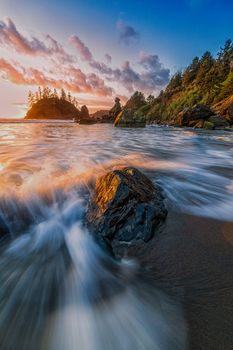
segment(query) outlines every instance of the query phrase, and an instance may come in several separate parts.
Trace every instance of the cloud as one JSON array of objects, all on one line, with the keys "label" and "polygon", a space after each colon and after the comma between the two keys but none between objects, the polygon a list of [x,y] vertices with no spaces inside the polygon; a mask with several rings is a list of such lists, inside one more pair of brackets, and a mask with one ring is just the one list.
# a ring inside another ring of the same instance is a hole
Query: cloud
[{"label": "cloud", "polygon": [[167,84],[170,78],[170,70],[164,67],[159,58],[158,55],[154,54],[146,54],[145,52],[141,52],[140,55],[140,59],[139,64],[147,71],[142,74],[142,78],[148,82],[151,87],[151,88],[156,87],[162,87]]},{"label": "cloud", "polygon": [[126,23],[121,20],[119,20],[116,25],[119,35],[119,40],[125,44],[128,45],[138,40],[140,36],[138,32],[131,26],[126,24]]},{"label": "cloud", "polygon": [[[122,66],[122,67],[114,69],[109,66],[109,63],[99,62],[94,59],[93,55],[88,47],[76,36],[71,36],[70,41],[73,45],[78,51],[82,60],[88,63],[90,67],[105,77],[106,80],[110,82],[115,82],[121,84],[128,92],[132,93],[136,88],[145,92],[152,93],[164,87],[168,83],[170,74],[170,70],[164,67],[160,60],[158,55],[154,54],[147,54],[141,51],[138,63],[139,67],[143,68],[143,71],[137,71],[131,67],[130,61],[125,61]],[[111,61],[111,56],[106,53],[108,61]]]},{"label": "cloud", "polygon": [[[77,35],[73,35],[69,38],[69,42],[77,51],[81,59],[89,66],[90,72],[85,73],[78,67],[72,56],[65,52],[62,46],[52,37],[48,34],[44,36],[44,42],[35,37],[27,38],[19,32],[11,19],[6,19],[4,22],[0,21],[0,45],[9,47],[22,54],[33,56],[49,56],[49,66],[45,69],[38,69],[34,67],[24,67],[20,63],[0,58],[0,72],[3,78],[8,80],[15,84],[34,86],[38,85],[59,88],[63,87],[68,90],[77,93],[91,94],[94,96],[111,97],[115,92],[113,87],[118,86],[123,88],[122,93],[125,90],[132,94],[135,90],[140,90],[145,93],[154,93],[158,91],[168,83],[170,74],[169,69],[165,68],[158,55],[141,52],[137,61],[133,64],[127,60],[119,67],[111,67],[112,57],[107,52],[104,57],[105,62],[97,61],[88,47]],[[134,40],[138,38],[138,33],[131,27],[120,21],[118,25],[121,41]],[[64,64],[57,65],[58,61]]]},{"label": "cloud", "polygon": [[[106,63],[96,61],[93,57],[93,56],[90,50],[85,44],[78,36],[74,35],[72,35],[69,39],[69,41],[78,52],[79,54],[81,59],[89,64],[89,66],[98,71],[99,73],[104,74],[111,74],[112,70],[112,69],[105,64]],[[108,62],[111,62],[112,57],[108,54],[106,54],[105,57]]]},{"label": "cloud", "polygon": [[78,36],[74,35],[72,35],[69,39],[69,41],[75,48],[78,52],[82,60],[87,61],[91,61],[92,59],[92,55],[88,47],[82,42]]},{"label": "cloud", "polygon": [[114,90],[110,87],[106,86],[105,81],[93,73],[89,74],[84,74],[81,70],[72,66],[66,67],[59,71],[61,75],[60,79],[48,76],[42,71],[32,67],[25,68],[17,62],[11,62],[4,59],[0,57],[0,71],[2,74],[3,78],[8,80],[15,84],[20,85],[45,86],[47,85],[56,88],[60,88],[62,87],[70,91],[77,93],[87,93],[99,96],[112,96]]},{"label": "cloud", "polygon": [[14,23],[10,18],[6,18],[4,21],[0,21],[0,45],[13,48],[17,53],[33,56],[47,56],[56,55],[58,59],[61,63],[68,62],[73,62],[74,60],[71,55],[67,54],[59,43],[48,34],[44,36],[44,41],[41,40],[35,37],[32,37],[29,39],[22,35],[17,29]]},{"label": "cloud", "polygon": [[170,70],[164,67],[157,55],[141,53],[140,55],[139,66],[143,68],[142,70],[135,70],[131,65],[129,61],[125,61],[120,68],[112,69],[108,67],[102,66],[96,66],[99,70],[99,72],[102,67],[102,72],[105,76],[107,81],[119,83],[120,85],[124,86],[127,91],[131,93],[136,90],[140,90],[146,93],[153,93],[158,91],[162,88],[168,83],[170,76]]},{"label": "cloud", "polygon": [[111,64],[112,60],[112,56],[110,54],[106,53],[105,55],[105,59],[107,63],[107,64]]}]

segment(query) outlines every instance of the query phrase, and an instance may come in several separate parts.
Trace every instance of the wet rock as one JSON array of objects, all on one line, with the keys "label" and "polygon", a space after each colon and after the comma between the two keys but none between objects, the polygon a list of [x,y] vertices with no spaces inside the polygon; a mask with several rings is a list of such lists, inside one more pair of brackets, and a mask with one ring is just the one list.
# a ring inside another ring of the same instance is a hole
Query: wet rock
[{"label": "wet rock", "polygon": [[233,125],[233,95],[220,102],[215,106],[215,110],[231,125]]},{"label": "wet rock", "polygon": [[140,115],[139,115],[132,110],[128,109],[123,109],[118,115],[114,122],[114,125],[117,127],[145,127],[146,123],[146,120],[144,116]]},{"label": "wet rock", "polygon": [[83,105],[81,108],[80,112],[79,110],[79,115],[77,120],[79,123],[80,124],[92,124],[96,123],[96,119],[95,121],[94,119],[90,117],[88,109],[86,105]]},{"label": "wet rock", "polygon": [[199,104],[192,108],[188,108],[179,113],[177,117],[177,124],[180,126],[186,126],[190,127],[194,126],[193,123],[195,121],[197,122],[201,120],[206,120],[210,117],[214,115],[214,113],[208,106]]},{"label": "wet rock", "polygon": [[88,227],[100,240],[110,246],[116,256],[122,256],[130,246],[139,246],[149,241],[154,235],[156,230],[166,218],[167,212],[160,189],[156,186],[143,174],[138,170],[132,167],[127,167],[117,170],[111,171],[97,179],[93,195],[88,206],[86,217]]},{"label": "wet rock", "polygon": [[189,123],[190,128],[191,127],[194,127],[195,129],[199,128],[197,129],[202,128],[203,128],[204,122],[204,120],[197,120],[199,121],[194,121]]},{"label": "wet rock", "polygon": [[210,122],[214,124],[214,125],[215,130],[217,128],[224,128],[229,126],[229,123],[222,117],[218,115],[214,115],[212,116],[207,120]]}]

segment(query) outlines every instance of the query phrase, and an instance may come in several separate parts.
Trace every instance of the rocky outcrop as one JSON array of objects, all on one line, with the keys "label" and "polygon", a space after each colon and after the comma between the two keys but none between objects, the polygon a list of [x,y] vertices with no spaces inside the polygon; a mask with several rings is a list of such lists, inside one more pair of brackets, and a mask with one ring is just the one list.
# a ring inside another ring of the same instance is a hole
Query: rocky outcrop
[{"label": "rocky outcrop", "polygon": [[233,125],[233,95],[220,102],[214,107],[217,112],[218,113],[231,125]]},{"label": "rocky outcrop", "polygon": [[92,124],[96,123],[96,119],[95,121],[94,119],[90,117],[89,112],[89,111],[86,105],[84,105],[81,107],[81,111],[80,109],[78,117],[76,120],[80,123],[78,124]]},{"label": "rocky outcrop", "polygon": [[99,110],[90,115],[90,117],[96,121],[98,123],[107,123],[112,122],[113,124],[113,120],[110,120],[109,113],[109,111],[107,110]]},{"label": "rocky outcrop", "polygon": [[142,107],[146,106],[145,98],[143,94],[140,92],[136,91],[130,98],[126,103],[124,107],[121,112],[117,115],[114,121],[114,125],[118,127],[145,127],[146,123],[146,119],[145,114],[142,109]]},{"label": "rocky outcrop", "polygon": [[219,115],[214,115],[209,118],[208,119],[209,122],[213,123],[215,129],[221,129],[227,127],[229,127],[229,123],[222,117]]},{"label": "rocky outcrop", "polygon": [[139,246],[146,243],[154,236],[155,232],[166,218],[167,212],[163,201],[163,197],[158,186],[156,186],[143,174],[138,170],[132,167],[128,167],[117,170],[111,171],[97,179],[93,193],[87,211],[86,218],[89,229],[97,236],[99,240],[110,246],[116,256],[123,255],[130,246]]},{"label": "rocky outcrop", "polygon": [[73,104],[68,101],[61,99],[52,97],[50,98],[45,98],[40,100],[34,104],[33,105],[28,111],[26,115],[25,119],[57,119],[70,120],[78,118],[80,112],[79,111]]},{"label": "rocky outcrop", "polygon": [[200,123],[200,121],[203,121],[214,115],[214,113],[208,106],[199,104],[192,108],[187,108],[178,114],[177,119],[177,124],[180,126],[195,127],[195,123]]},{"label": "rocky outcrop", "polygon": [[119,127],[145,127],[146,125],[146,120],[144,116],[138,116],[133,110],[127,109],[123,109],[118,115],[114,122],[114,126]]},{"label": "rocky outcrop", "polygon": [[115,99],[115,103],[113,107],[110,109],[109,114],[109,119],[112,121],[110,122],[114,122],[114,121],[121,111],[122,109],[120,102],[120,100],[117,96]]}]

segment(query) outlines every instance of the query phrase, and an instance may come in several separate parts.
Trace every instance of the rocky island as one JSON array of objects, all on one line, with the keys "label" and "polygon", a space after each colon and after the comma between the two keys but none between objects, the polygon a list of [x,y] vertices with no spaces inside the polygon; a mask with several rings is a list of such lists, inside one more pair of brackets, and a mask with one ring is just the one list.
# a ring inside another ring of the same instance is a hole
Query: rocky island
[{"label": "rocky island", "polygon": [[28,99],[28,105],[29,109],[24,119],[36,119],[41,120],[45,119],[58,120],[73,120],[78,122],[82,124],[91,124],[95,120],[90,117],[88,109],[86,105],[83,105],[80,109],[76,97],[72,97],[70,93],[66,93],[64,89],[61,89],[60,96],[54,88],[53,92],[49,87],[45,87],[42,89],[39,87],[36,93],[29,92]]}]

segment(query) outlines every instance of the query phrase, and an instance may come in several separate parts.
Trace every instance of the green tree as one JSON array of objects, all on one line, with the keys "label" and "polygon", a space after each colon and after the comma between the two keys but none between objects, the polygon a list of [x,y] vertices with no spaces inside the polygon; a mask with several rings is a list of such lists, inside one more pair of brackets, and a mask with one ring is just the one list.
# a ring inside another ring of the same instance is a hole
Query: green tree
[{"label": "green tree", "polygon": [[155,98],[153,95],[149,95],[146,100],[146,101],[148,104],[152,104],[154,102]]},{"label": "green tree", "polygon": [[169,83],[166,88],[165,93],[168,93],[169,95],[179,91],[182,89],[182,74],[179,70],[179,72],[175,73],[172,77]]},{"label": "green tree", "polygon": [[195,57],[192,62],[185,70],[183,74],[182,81],[182,83],[185,88],[191,84],[195,79],[196,77],[200,66],[199,57]]},{"label": "green tree", "polygon": [[226,79],[231,70],[231,66],[233,58],[233,47],[232,42],[229,38],[225,43],[224,47],[220,49],[220,52],[218,53],[218,57],[216,61],[217,62],[218,72],[219,79],[223,81]]},{"label": "green tree", "polygon": [[210,73],[215,61],[214,60],[210,52],[208,51],[206,52],[205,52],[200,61],[200,65],[198,70],[195,82],[200,89],[209,89],[211,86],[211,77]]},{"label": "green tree", "polygon": [[143,93],[138,91],[136,91],[130,98],[126,103],[125,108],[132,109],[137,109],[146,104],[145,97]]}]

